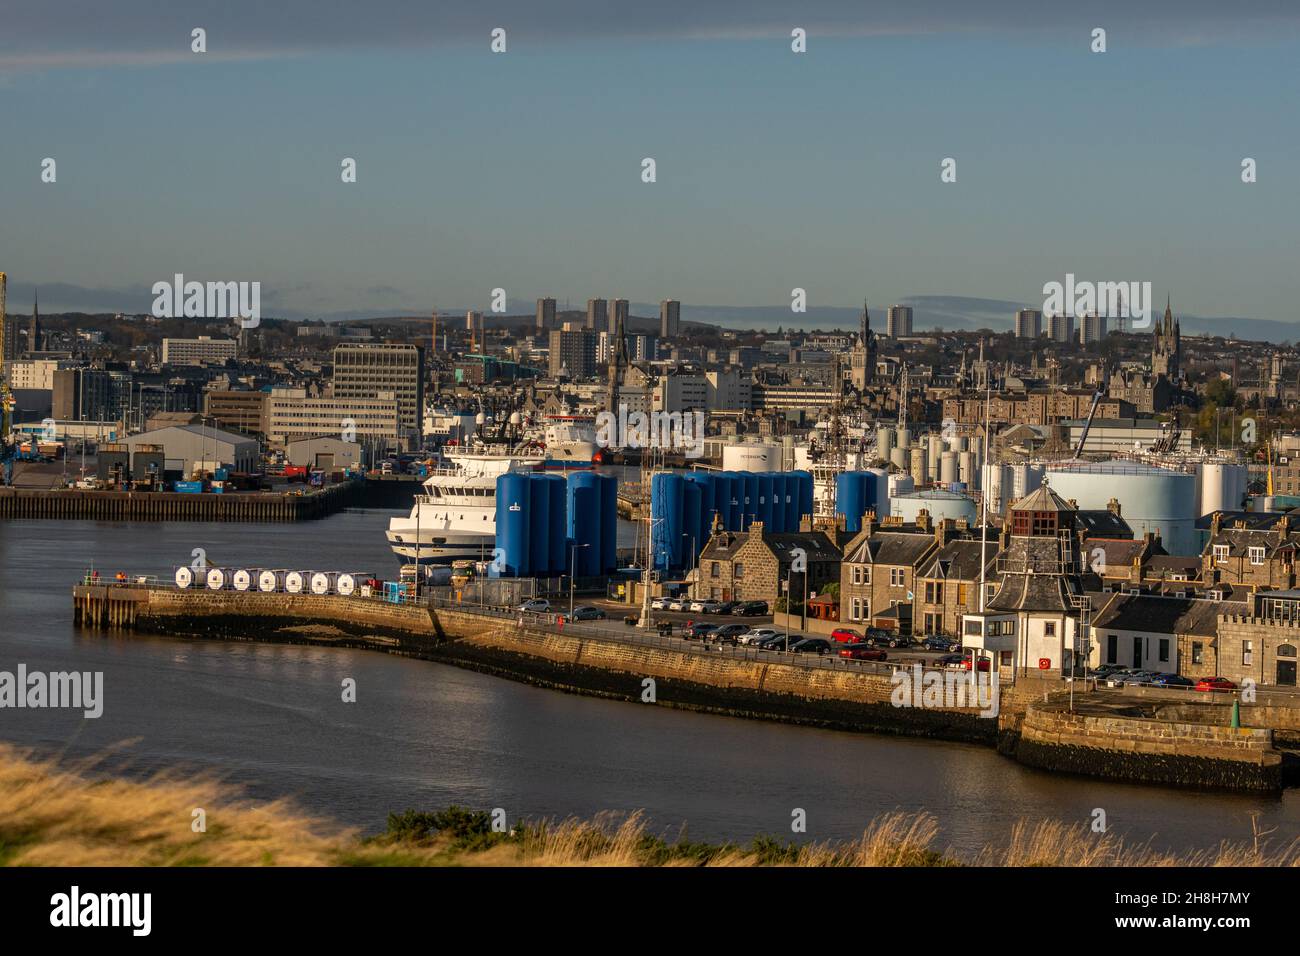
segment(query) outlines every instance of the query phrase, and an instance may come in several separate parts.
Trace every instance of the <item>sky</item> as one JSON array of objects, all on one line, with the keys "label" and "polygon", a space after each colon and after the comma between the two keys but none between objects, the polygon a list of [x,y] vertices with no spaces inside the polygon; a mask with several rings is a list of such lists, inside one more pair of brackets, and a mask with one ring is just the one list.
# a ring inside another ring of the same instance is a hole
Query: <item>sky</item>
[{"label": "sky", "polygon": [[[705,318],[709,307],[788,307],[794,287],[806,290],[809,311],[932,296],[1041,305],[1048,281],[1148,281],[1185,313],[1300,323],[1300,271],[1295,267],[1300,201],[1292,166],[1300,161],[1300,5],[1196,0],[1133,14],[1128,3],[956,2],[562,2],[147,2],[47,2],[4,10],[0,48],[0,270],[9,273],[9,311],[29,311],[33,287],[41,287],[42,309],[149,311],[158,280],[260,281],[263,315],[315,317],[488,308],[493,288],[504,288],[514,310],[545,294],[580,308],[589,296],[682,300],[684,318]],[[207,30],[207,53],[190,52],[193,27]],[[1243,158],[1256,160],[1258,182],[1241,182]],[[807,30],[807,52],[792,52],[790,31]],[[357,182],[341,182],[343,159],[356,159]],[[490,52],[491,32],[506,30],[506,53]],[[57,182],[41,182],[43,159],[55,159]],[[1089,50],[1096,27],[1106,30],[1106,53]],[[956,182],[941,182],[941,162],[956,160]],[[656,182],[642,182],[643,159],[654,158]]]}]

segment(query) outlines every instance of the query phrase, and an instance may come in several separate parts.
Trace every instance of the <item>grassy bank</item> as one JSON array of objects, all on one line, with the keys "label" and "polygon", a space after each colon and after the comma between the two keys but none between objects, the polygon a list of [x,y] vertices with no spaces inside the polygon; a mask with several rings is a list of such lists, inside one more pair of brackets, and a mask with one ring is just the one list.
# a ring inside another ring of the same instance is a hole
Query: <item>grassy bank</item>
[{"label": "grassy bank", "polygon": [[[488,813],[452,808],[434,813],[409,811],[389,815],[387,832],[374,838],[303,813],[285,801],[257,806],[215,780],[166,773],[144,783],[104,775],[90,762],[61,764],[0,744],[0,863],[11,866],[447,866],[1028,866],[1166,866],[1171,865],[1300,866],[1300,842],[1274,847],[1264,834],[1249,843],[1216,845],[1176,856],[1054,821],[1020,821],[1011,825],[1004,846],[990,847],[973,856],[959,856],[939,846],[939,821],[927,814],[886,813],[873,818],[856,841],[799,845],[762,836],[744,845],[694,843],[686,839],[666,840],[649,832],[641,815],[603,816],[594,819],[517,823],[509,833],[494,833]],[[203,810],[206,829],[197,831],[195,810]]]}]

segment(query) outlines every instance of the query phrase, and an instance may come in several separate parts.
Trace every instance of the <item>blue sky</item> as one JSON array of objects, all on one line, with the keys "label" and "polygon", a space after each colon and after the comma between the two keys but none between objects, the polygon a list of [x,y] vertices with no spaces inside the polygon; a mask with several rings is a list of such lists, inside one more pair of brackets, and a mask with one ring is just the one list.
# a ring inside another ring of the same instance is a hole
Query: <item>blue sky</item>
[{"label": "blue sky", "polygon": [[[987,21],[972,21],[962,5],[931,4],[922,16],[893,3],[878,21],[829,3],[804,17],[764,1],[755,12],[713,3],[715,20],[665,4],[626,21],[604,7],[560,3],[553,21],[510,3],[426,35],[415,5],[346,5],[348,25],[240,19],[215,7],[181,4],[165,22],[145,4],[124,3],[126,22],[101,31],[66,3],[64,21],[22,13],[0,44],[0,104],[6,147],[0,151],[0,269],[10,274],[11,310],[26,307],[33,283],[50,289],[42,308],[149,306],[148,286],[181,271],[189,278],[262,281],[264,313],[304,315],[484,307],[498,285],[512,298],[618,296],[646,302],[674,296],[690,306],[781,306],[796,285],[808,289],[810,309],[933,294],[1041,303],[1043,284],[1072,274],[1097,281],[1146,280],[1188,312],[1294,322],[1300,284],[1296,267],[1299,57],[1295,18],[1260,3],[1254,17],[1214,13],[1129,23],[1120,11],[1033,20],[1024,4],[991,5]],[[489,53],[487,29],[500,23],[510,34],[507,54]],[[209,54],[189,54],[189,25],[207,25]],[[808,25],[809,52],[791,53],[788,27]],[[1089,52],[1091,26],[1107,27],[1108,52]],[[1259,183],[1240,183],[1240,161],[1257,159]],[[358,183],[339,182],[342,158],[358,160]],[[58,183],[40,183],[40,161],[57,159]],[[939,162],[957,159],[957,183],[940,183]],[[659,181],[640,182],[640,161],[655,157]]]}]

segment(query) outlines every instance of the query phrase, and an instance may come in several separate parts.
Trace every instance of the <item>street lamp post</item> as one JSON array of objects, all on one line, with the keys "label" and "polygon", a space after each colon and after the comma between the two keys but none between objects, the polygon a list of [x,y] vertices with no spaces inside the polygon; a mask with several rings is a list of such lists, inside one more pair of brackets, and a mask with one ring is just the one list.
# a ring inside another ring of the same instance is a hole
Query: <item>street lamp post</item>
[{"label": "street lamp post", "polygon": [[570,589],[569,618],[571,622],[573,618],[575,595],[576,563],[576,550],[589,547],[589,543],[579,544],[575,542],[570,542],[571,560]]}]

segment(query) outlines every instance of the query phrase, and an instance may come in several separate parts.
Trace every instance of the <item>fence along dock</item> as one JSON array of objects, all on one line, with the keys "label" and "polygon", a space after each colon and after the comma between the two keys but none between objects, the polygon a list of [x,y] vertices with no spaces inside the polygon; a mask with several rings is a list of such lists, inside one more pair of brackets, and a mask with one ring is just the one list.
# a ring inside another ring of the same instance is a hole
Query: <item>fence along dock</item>
[{"label": "fence along dock", "polygon": [[364,500],[364,488],[358,484],[348,483],[333,486],[311,494],[295,495],[262,492],[202,493],[59,490],[0,488],[0,519],[31,519],[268,522],[291,522],[325,517]]}]

